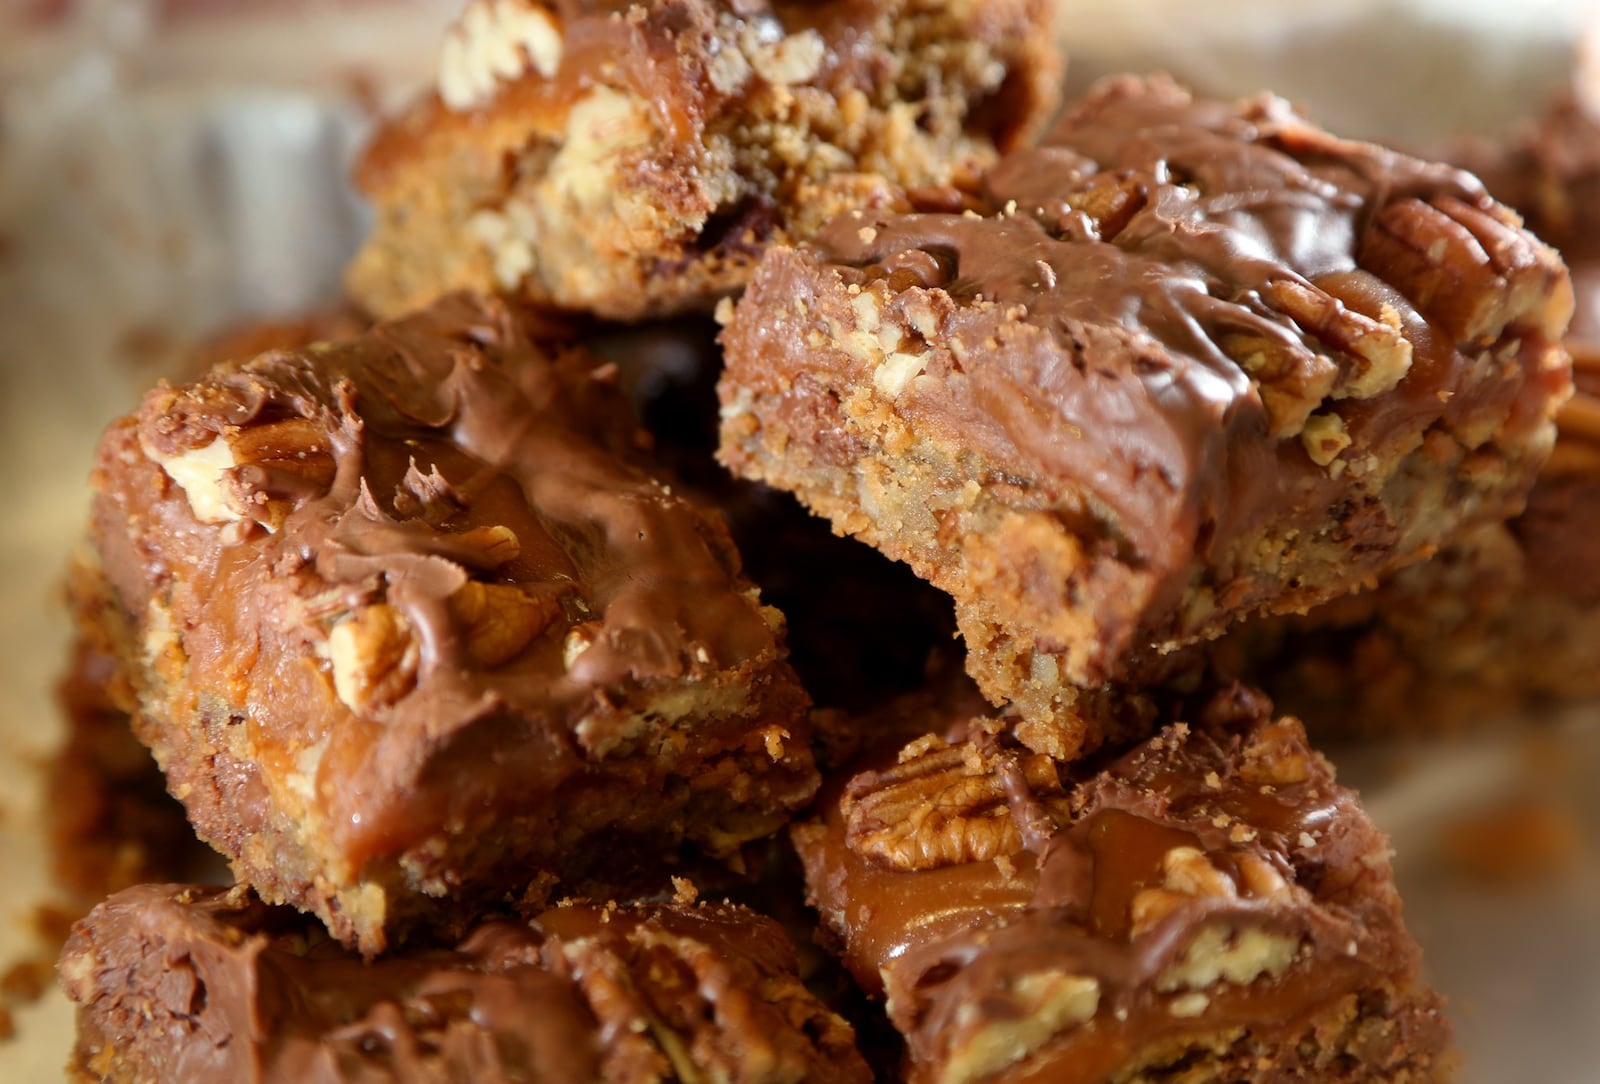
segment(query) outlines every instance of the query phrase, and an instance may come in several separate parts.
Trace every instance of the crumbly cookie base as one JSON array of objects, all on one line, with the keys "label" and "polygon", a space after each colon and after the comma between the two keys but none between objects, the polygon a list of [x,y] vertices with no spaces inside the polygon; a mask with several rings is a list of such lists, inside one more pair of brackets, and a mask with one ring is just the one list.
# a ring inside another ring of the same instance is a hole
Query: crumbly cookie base
[{"label": "crumbly cookie base", "polygon": [[1103,741],[1082,706],[1083,692],[1108,682],[1143,683],[1169,679],[1194,663],[1192,647],[1220,635],[1246,614],[1299,613],[1430,552],[1433,545],[1502,496],[1503,478],[1522,469],[1513,464],[1484,484],[1461,467],[1469,454],[1457,444],[1453,461],[1400,449],[1379,469],[1351,482],[1349,493],[1319,526],[1301,531],[1298,522],[1270,524],[1215,558],[1216,566],[1241,570],[1221,591],[1196,574],[1178,604],[1163,611],[1151,576],[1074,532],[1071,512],[1010,499],[1002,486],[978,484],[978,479],[1006,477],[1001,465],[929,437],[917,437],[889,402],[855,389],[827,387],[807,376],[790,396],[752,396],[725,419],[722,457],[738,474],[791,491],[841,533],[853,535],[897,559],[954,597],[958,624],[968,649],[967,670],[994,704],[1014,704],[1029,722],[1020,733],[1032,749],[1067,760]]},{"label": "crumbly cookie base", "polygon": [[1050,23],[1043,0],[1004,0],[977,14],[950,2],[906,4],[904,13],[881,16],[883,34],[871,36],[875,57],[850,64],[880,74],[881,82],[843,88],[762,82],[683,136],[662,130],[654,103],[603,79],[577,104],[520,103],[475,114],[469,132],[436,103],[421,113],[419,147],[367,185],[378,210],[374,232],[346,276],[352,295],[379,315],[397,315],[454,289],[512,293],[529,300],[629,320],[709,308],[744,284],[765,246],[803,239],[834,213],[895,201],[901,188],[942,185],[973,177],[996,158],[996,138],[1008,140],[1048,117],[1059,67],[1047,32],[1032,40],[1017,29]]}]

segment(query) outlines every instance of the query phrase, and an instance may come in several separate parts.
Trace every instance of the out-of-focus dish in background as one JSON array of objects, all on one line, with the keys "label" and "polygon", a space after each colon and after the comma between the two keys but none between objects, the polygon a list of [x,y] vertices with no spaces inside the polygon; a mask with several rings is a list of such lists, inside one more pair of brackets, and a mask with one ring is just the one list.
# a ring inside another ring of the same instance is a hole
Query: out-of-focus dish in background
[{"label": "out-of-focus dish in background", "polygon": [[[86,474],[96,435],[196,337],[245,316],[291,313],[335,297],[340,269],[364,230],[363,212],[343,177],[374,113],[429,80],[440,29],[456,5],[447,0],[150,0],[5,0],[0,6],[0,493],[0,870],[0,968],[33,952],[35,909],[52,896],[41,818],[41,765],[61,737],[51,686],[66,664],[67,622],[58,582],[86,509]],[[1333,750],[1376,819],[1393,834],[1409,915],[1439,986],[1451,999],[1468,1081],[1590,1082],[1600,1058],[1600,792],[1600,711],[1575,710],[1537,726],[1460,739]],[[1300,102],[1334,130],[1422,147],[1464,130],[1492,134],[1526,115],[1568,75],[1584,20],[1600,20],[1593,1],[1330,0],[1314,5],[1228,0],[1196,5],[1168,0],[1061,1],[1073,86],[1110,71],[1165,69],[1209,92],[1235,96],[1269,87]],[[54,993],[16,1011],[16,1038],[0,1044],[0,1080],[56,1080],[70,1044],[70,1010]]]}]

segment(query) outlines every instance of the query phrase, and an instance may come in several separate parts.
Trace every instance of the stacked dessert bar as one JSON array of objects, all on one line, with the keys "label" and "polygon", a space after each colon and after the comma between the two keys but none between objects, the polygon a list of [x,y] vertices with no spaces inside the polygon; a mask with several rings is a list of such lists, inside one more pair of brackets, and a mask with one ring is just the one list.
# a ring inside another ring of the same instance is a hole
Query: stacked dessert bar
[{"label": "stacked dessert bar", "polygon": [[1600,535],[1600,114],[1571,90],[1559,94],[1506,144],[1470,143],[1447,149],[1449,156],[1480,175],[1495,195],[1524,215],[1529,228],[1560,249],[1570,266],[1577,301],[1567,343],[1572,360],[1574,395],[1557,412],[1558,440],[1519,516],[1466,532],[1425,563],[1410,566],[1370,590],[1296,617],[1244,626],[1215,648],[1222,666],[1260,681],[1279,701],[1327,732],[1413,728],[1447,729],[1477,718],[1600,696],[1600,571],[1594,547]]},{"label": "stacked dessert bar", "polygon": [[[197,379],[157,388],[101,440],[89,545],[71,581],[98,722],[126,717],[199,835],[230,863],[235,887],[132,886],[77,925],[59,968],[80,1015],[73,1070],[81,1079],[719,1081],[1434,1081],[1450,1074],[1449,1030],[1402,919],[1384,840],[1293,719],[1220,665],[1216,638],[1337,600],[1516,517],[1550,456],[1572,372],[1562,341],[1574,301],[1566,266],[1470,173],[1327,134],[1275,97],[1212,103],[1162,78],[1113,78],[1052,118],[1060,64],[1041,0],[471,2],[447,40],[438,90],[380,132],[358,174],[379,219],[348,277],[356,312],[250,335]],[[898,1036],[869,1066],[823,972],[745,899],[784,917],[803,893],[864,1002],[856,1022]],[[790,846],[805,887],[781,875]]]}]

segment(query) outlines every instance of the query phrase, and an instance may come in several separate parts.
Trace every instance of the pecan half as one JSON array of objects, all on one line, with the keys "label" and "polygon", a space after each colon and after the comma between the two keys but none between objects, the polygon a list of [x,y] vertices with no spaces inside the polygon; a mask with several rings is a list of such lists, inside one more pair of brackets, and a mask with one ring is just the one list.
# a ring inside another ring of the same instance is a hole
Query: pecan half
[{"label": "pecan half", "polygon": [[415,689],[420,651],[406,618],[398,611],[384,602],[362,608],[333,627],[329,634],[328,649],[335,689],[340,700],[358,714],[393,704]]},{"label": "pecan half", "polygon": [[1284,719],[1261,728],[1244,748],[1239,771],[1239,778],[1249,785],[1281,787],[1305,783],[1312,776],[1313,756],[1306,744],[1303,730],[1298,723]]},{"label": "pecan half", "polygon": [[1323,288],[1282,278],[1268,285],[1267,298],[1305,332],[1338,353],[1345,360],[1332,387],[1325,393],[1335,398],[1367,399],[1392,390],[1410,370],[1413,350],[1411,342],[1402,335],[1399,317],[1391,308],[1383,313],[1381,319],[1372,319],[1347,306],[1341,298]]},{"label": "pecan half", "polygon": [[525,0],[471,0],[447,34],[440,56],[437,84],[441,100],[451,111],[464,112],[483,106],[494,98],[502,85],[518,80],[534,70],[543,78],[551,78],[558,69],[564,48],[561,28],[555,17],[542,5]]},{"label": "pecan half", "polygon": [[975,1008],[958,1014],[948,1062],[940,1078],[948,1084],[967,1084],[988,1079],[1023,1060],[1058,1035],[1088,1023],[1098,1012],[1101,994],[1097,978],[1061,971],[1045,970],[1016,977],[992,995],[994,1001],[1005,1006],[1004,1011],[984,1012]]},{"label": "pecan half", "polygon": [[983,752],[971,743],[952,746],[940,742],[886,771],[864,773],[852,780],[842,799],[849,847],[858,855],[894,870],[918,870],[985,861],[1021,851],[1024,841],[1010,810],[1000,758],[1013,755],[1029,790],[1052,812],[1066,815],[1066,799],[1055,764],[1048,756]]},{"label": "pecan half", "polygon": [[1358,262],[1396,287],[1460,346],[1481,348],[1494,344],[1510,327],[1537,330],[1552,342],[1560,337],[1572,312],[1572,287],[1558,255],[1517,228],[1515,219],[1497,206],[1487,211],[1448,196],[1429,203],[1413,198],[1395,199],[1378,213],[1362,241]]},{"label": "pecan half", "polygon": [[1271,434],[1282,439],[1302,434],[1312,416],[1328,400],[1349,398],[1366,399],[1392,390],[1409,371],[1412,361],[1412,344],[1403,336],[1398,315],[1387,309],[1377,320],[1352,309],[1335,291],[1337,287],[1279,278],[1262,289],[1263,300],[1293,321],[1308,342],[1298,343],[1240,331],[1219,334],[1217,344],[1255,380],[1268,414]]},{"label": "pecan half", "polygon": [[1167,915],[1195,900],[1205,898],[1234,899],[1239,895],[1234,880],[1215,866],[1203,852],[1193,847],[1179,846],[1168,851],[1162,859],[1163,880],[1160,885],[1139,890],[1131,902],[1132,934],[1138,936],[1149,930]]}]

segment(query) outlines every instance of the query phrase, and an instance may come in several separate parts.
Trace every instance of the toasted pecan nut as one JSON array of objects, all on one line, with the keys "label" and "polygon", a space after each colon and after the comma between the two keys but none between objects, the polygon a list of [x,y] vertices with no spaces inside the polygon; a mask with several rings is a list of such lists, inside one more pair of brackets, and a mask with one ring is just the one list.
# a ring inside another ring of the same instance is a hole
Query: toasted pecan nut
[{"label": "toasted pecan nut", "polygon": [[1339,353],[1346,364],[1335,367],[1336,377],[1321,397],[1368,399],[1394,389],[1409,371],[1413,353],[1412,344],[1401,335],[1398,315],[1389,309],[1385,319],[1374,320],[1346,306],[1338,297],[1320,288],[1292,280],[1277,279],[1268,287],[1268,298],[1306,332]]},{"label": "toasted pecan nut", "polygon": [[145,439],[144,449],[185,492],[196,518],[205,523],[253,521],[275,532],[301,500],[324,494],[333,481],[336,468],[331,445],[323,427],[310,419],[293,418],[263,425],[229,426],[208,443],[170,451],[162,450],[156,440]]},{"label": "toasted pecan nut", "polygon": [[[1017,853],[1023,846],[1022,832],[1011,811],[1000,758],[1013,754],[981,752],[973,743],[951,746],[941,744],[885,771],[864,773],[852,782],[842,799],[851,850],[891,869],[920,870],[987,860]],[[1035,799],[1062,799],[1063,792],[1056,766],[1047,756],[1028,755],[1015,758],[1023,778]]]},{"label": "toasted pecan nut", "polygon": [[404,616],[390,605],[380,603],[362,608],[333,627],[328,637],[328,650],[335,689],[341,701],[358,714],[389,705],[409,694],[416,686],[420,649]]},{"label": "toasted pecan nut", "polygon": [[553,594],[530,594],[514,584],[486,584],[470,580],[449,599],[451,615],[461,625],[468,655],[475,664],[486,669],[498,667],[518,655],[561,614],[561,605]]},{"label": "toasted pecan nut", "polygon": [[1513,232],[1505,223],[1454,198],[1441,197],[1430,203],[1414,198],[1396,199],[1381,209],[1361,242],[1360,263],[1400,288],[1405,295],[1463,347],[1488,347],[1511,326],[1533,328],[1552,340],[1558,339],[1572,313],[1570,283],[1564,291],[1553,287],[1567,277],[1558,255],[1523,232]]}]

